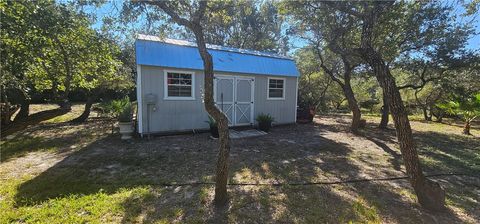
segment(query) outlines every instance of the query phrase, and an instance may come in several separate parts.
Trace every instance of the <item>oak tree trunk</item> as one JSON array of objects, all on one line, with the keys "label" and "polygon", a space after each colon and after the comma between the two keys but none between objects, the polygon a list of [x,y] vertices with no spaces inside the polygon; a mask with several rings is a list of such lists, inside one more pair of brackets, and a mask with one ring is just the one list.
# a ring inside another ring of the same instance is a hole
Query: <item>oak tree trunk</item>
[{"label": "oak tree trunk", "polygon": [[423,106],[425,107],[422,107],[423,114],[424,116],[424,120],[427,121],[432,121],[432,115],[429,115],[427,107]]},{"label": "oak tree trunk", "polygon": [[443,115],[439,115],[436,119],[436,122],[440,122],[439,123],[443,122]]},{"label": "oak tree trunk", "polygon": [[395,126],[398,140],[407,172],[410,178],[410,182],[414,188],[420,204],[425,207],[436,210],[443,209],[444,207],[445,194],[443,189],[437,183],[427,179],[423,174],[419,161],[417,151],[415,147],[412,132],[407,113],[403,104],[400,93],[396,86],[395,81],[388,68],[379,60],[374,57],[370,59],[371,64],[375,71],[378,80],[382,88],[386,93],[390,101],[389,106],[391,111]]},{"label": "oak tree trunk", "polygon": [[464,126],[463,132],[462,133],[466,135],[471,135],[470,131],[470,127],[471,127],[470,121],[466,121],[465,125]]},{"label": "oak tree trunk", "polygon": [[204,105],[206,110],[215,120],[217,122],[219,134],[219,149],[218,158],[216,166],[215,191],[215,197],[214,201],[217,206],[223,206],[227,204],[228,200],[227,190],[229,163],[230,141],[228,126],[228,120],[224,113],[219,110],[214,104],[213,91],[213,83],[214,77],[212,56],[209,53],[206,48],[206,44],[204,39],[202,27],[201,26],[191,27],[196,37],[198,49],[203,61],[204,67],[204,88],[205,92]]},{"label": "oak tree trunk", "polygon": [[386,129],[388,128],[389,116],[390,111],[389,113],[388,99],[388,95],[387,97],[385,93],[383,95],[383,105],[381,108],[381,120],[379,126],[380,129]]},{"label": "oak tree trunk", "polygon": [[212,57],[207,50],[205,41],[203,28],[201,24],[202,19],[206,11],[207,5],[207,1],[199,1],[198,5],[192,14],[190,19],[183,18],[175,11],[179,9],[174,7],[166,1],[148,1],[146,4],[156,5],[169,15],[176,23],[190,29],[193,33],[196,39],[198,50],[203,62],[204,72],[204,106],[209,115],[213,117],[217,123],[219,134],[219,150],[216,173],[215,197],[214,201],[217,206],[223,206],[227,204],[228,200],[227,193],[228,171],[229,159],[230,143],[228,125],[228,120],[224,113],[219,110],[215,105],[213,95],[213,82],[214,78],[213,63]]},{"label": "oak tree trunk", "polygon": [[376,3],[372,11],[363,16],[363,24],[361,41],[360,56],[371,66],[379,84],[387,97],[388,97],[390,110],[394,121],[397,137],[409,180],[416,193],[419,203],[425,208],[433,210],[443,210],[445,207],[445,191],[439,184],[426,178],[422,171],[414,141],[411,128],[406,110],[394,78],[390,72],[388,65],[386,64],[381,55],[372,45],[373,41],[373,31],[382,9],[380,3]]},{"label": "oak tree trunk", "polygon": [[400,148],[407,172],[420,204],[426,208],[436,210],[440,210],[444,208],[445,198],[445,193],[439,184],[426,178],[423,174],[419,161],[412,134],[412,132],[407,113],[403,104],[400,93],[395,83],[394,77],[391,74],[388,67],[384,63],[377,53],[372,51],[368,51],[363,55],[373,68],[378,81],[383,90],[389,98],[389,105],[394,122],[397,136]]},{"label": "oak tree trunk", "polygon": [[351,132],[354,133],[358,133],[358,131],[361,126],[361,112],[358,105],[357,101],[354,95],[353,91],[349,82],[346,82],[342,87],[344,94],[347,99],[348,104],[353,116],[352,119],[351,128]]},{"label": "oak tree trunk", "polygon": [[358,129],[362,126],[361,116],[361,112],[351,86],[351,81],[350,83],[352,72],[356,65],[353,65],[346,53],[339,47],[334,43],[331,43],[330,46],[332,47],[333,51],[340,55],[343,63],[344,69],[342,76],[343,81],[339,78],[338,78],[336,73],[333,69],[329,69],[324,63],[323,58],[321,51],[317,48],[317,53],[319,58],[321,62],[320,66],[324,72],[328,74],[333,81],[339,84],[347,100],[349,108],[352,113],[352,117],[351,132],[354,133],[358,133]]},{"label": "oak tree trunk", "polygon": [[30,102],[28,100],[24,100],[26,101],[23,101],[20,107],[20,109],[17,115],[15,116],[14,121],[18,121],[27,118],[29,115],[29,110]]},{"label": "oak tree trunk", "polygon": [[435,115],[436,121],[437,122],[441,123],[443,120],[444,112],[440,110],[436,111],[436,112],[432,110],[432,112],[431,112],[434,117]]},{"label": "oak tree trunk", "polygon": [[0,128],[5,127],[10,125],[12,121],[11,119],[12,117],[19,109],[18,105],[11,105],[7,100],[5,103],[1,103],[0,108],[0,116],[1,120],[0,124]]},{"label": "oak tree trunk", "polygon": [[94,98],[92,96],[88,96],[87,99],[84,109],[84,110],[81,115],[76,118],[73,119],[69,122],[80,123],[85,122],[88,118],[90,114],[91,110],[91,108],[94,102]]}]

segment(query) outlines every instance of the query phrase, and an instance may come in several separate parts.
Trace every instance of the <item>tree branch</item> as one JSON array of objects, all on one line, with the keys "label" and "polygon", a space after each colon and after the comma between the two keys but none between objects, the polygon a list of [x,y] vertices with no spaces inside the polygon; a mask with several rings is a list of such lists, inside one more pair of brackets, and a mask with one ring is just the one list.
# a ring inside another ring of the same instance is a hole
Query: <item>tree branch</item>
[{"label": "tree branch", "polygon": [[[173,20],[180,25],[187,26],[185,27],[191,28],[193,27],[193,23],[187,19],[180,17],[181,16],[177,13],[175,11],[171,6],[166,3],[171,3],[168,1],[161,1],[151,0],[147,0],[145,1],[139,1],[137,2],[142,2],[146,4],[157,6],[159,7],[173,19],[171,20]],[[198,14],[198,12],[194,14]]]},{"label": "tree branch", "polygon": [[340,79],[335,76],[332,70],[331,70],[327,67],[326,66],[324,62],[323,57],[319,48],[318,44],[317,43],[316,51],[318,56],[320,60],[320,66],[325,73],[326,73],[336,82],[343,88],[344,84]]}]

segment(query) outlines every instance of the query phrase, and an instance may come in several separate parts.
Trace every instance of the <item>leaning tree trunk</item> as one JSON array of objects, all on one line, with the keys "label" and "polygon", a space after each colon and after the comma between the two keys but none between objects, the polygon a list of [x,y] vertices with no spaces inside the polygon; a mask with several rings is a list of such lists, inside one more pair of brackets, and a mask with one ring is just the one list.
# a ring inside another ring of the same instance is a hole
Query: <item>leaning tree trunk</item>
[{"label": "leaning tree trunk", "polygon": [[358,133],[358,131],[361,125],[361,112],[358,106],[358,104],[351,87],[350,83],[346,81],[345,85],[342,86],[343,91],[347,100],[348,104],[353,116],[351,126],[351,132],[354,133]]},{"label": "leaning tree trunk", "polygon": [[471,127],[470,121],[466,121],[465,125],[464,126],[463,132],[462,133],[466,135],[471,135],[470,131],[470,127]]},{"label": "leaning tree trunk", "polygon": [[1,133],[1,137],[3,138],[16,132],[26,129],[28,126],[37,124],[43,121],[51,119],[60,116],[69,112],[71,110],[68,108],[64,108],[60,107],[60,108],[44,111],[39,112],[31,115],[24,119],[12,122],[11,122],[9,126],[3,127],[2,126]]},{"label": "leaning tree trunk", "polygon": [[379,55],[372,48],[363,55],[372,67],[379,83],[389,100],[389,105],[394,122],[397,136],[407,173],[410,178],[410,182],[415,190],[419,203],[424,207],[435,210],[440,210],[444,208],[445,198],[445,193],[442,187],[437,183],[426,178],[423,174],[414,142],[412,132],[407,113],[403,104],[400,93],[395,83],[395,79],[391,74],[388,67],[385,64]]},{"label": "leaning tree trunk", "polygon": [[443,121],[443,114],[441,114],[436,117],[436,122],[442,123]]},{"label": "leaning tree trunk", "polygon": [[394,121],[397,137],[409,180],[416,193],[419,202],[424,208],[435,210],[443,210],[445,207],[445,191],[439,184],[426,178],[422,171],[414,141],[411,128],[409,121],[407,112],[403,103],[399,90],[396,85],[395,80],[382,57],[375,49],[372,45],[374,28],[383,10],[393,3],[389,2],[385,4],[377,2],[369,13],[362,15],[363,23],[361,41],[360,56],[371,66],[378,81],[389,101],[390,110]]},{"label": "leaning tree trunk", "polygon": [[90,114],[92,105],[93,105],[94,101],[94,100],[93,96],[88,96],[87,99],[84,109],[84,110],[81,115],[74,119],[69,122],[80,123],[85,122],[88,118]]},{"label": "leaning tree trunk", "polygon": [[317,53],[319,57],[321,62],[320,66],[324,72],[328,74],[333,81],[339,84],[346,98],[353,117],[352,116],[351,133],[358,133],[358,129],[362,126],[361,117],[361,113],[356,99],[350,83],[351,77],[352,72],[355,67],[355,65],[352,66],[352,64],[348,58],[347,54],[340,49],[336,44],[331,44],[333,51],[341,55],[342,61],[344,65],[343,77],[343,81],[336,76],[334,71],[326,66],[323,61],[323,57],[320,50],[317,49]]},{"label": "leaning tree trunk", "polygon": [[427,121],[432,121],[432,115],[429,115],[428,110],[429,109],[425,106],[423,106],[422,109],[424,117],[424,120]]},{"label": "leaning tree trunk", "polygon": [[26,118],[29,114],[29,110],[30,102],[26,93],[22,90],[21,89],[19,94],[20,102],[20,109],[19,111],[14,118],[14,121],[18,121]]},{"label": "leaning tree trunk", "polygon": [[435,117],[436,121],[437,122],[441,123],[443,120],[444,112],[440,109],[434,106],[431,109],[431,115]]},{"label": "leaning tree trunk", "polygon": [[219,137],[219,151],[217,163],[215,183],[216,181],[215,190],[215,197],[214,201],[217,206],[222,206],[226,205],[228,198],[227,192],[229,161],[230,142],[228,126],[228,120],[224,113],[222,112],[215,106],[213,96],[213,80],[214,76],[212,56],[207,51],[202,29],[199,25],[192,28],[196,38],[199,52],[202,58],[204,66],[204,86],[205,94],[204,103],[206,111],[214,118],[218,125]]},{"label": "leaning tree trunk", "polygon": [[24,100],[21,104],[20,109],[16,116],[15,115],[14,121],[18,121],[27,118],[29,115],[29,110],[30,102],[28,100]]},{"label": "leaning tree trunk", "polygon": [[230,143],[228,125],[228,120],[224,113],[219,110],[214,104],[213,91],[213,81],[214,77],[212,56],[208,53],[205,42],[203,29],[200,23],[205,13],[207,6],[207,1],[200,1],[197,9],[190,20],[180,17],[173,7],[167,4],[167,1],[148,1],[147,4],[155,5],[159,7],[171,17],[175,22],[188,28],[193,32],[197,43],[197,47],[203,62],[204,70],[204,106],[209,115],[213,117],[217,123],[219,132],[219,151],[217,163],[215,194],[215,204],[222,207],[227,204],[228,200],[227,194],[228,172],[229,159]]},{"label": "leaning tree trunk", "polygon": [[389,114],[388,97],[384,92],[383,95],[383,105],[381,108],[381,120],[379,126],[380,129],[387,129],[389,120]]},{"label": "leaning tree trunk", "polygon": [[428,105],[425,104],[419,99],[418,94],[421,90],[422,89],[416,89],[414,95],[418,106],[419,104],[421,108],[423,113],[424,119],[426,121],[431,121],[431,115],[429,115],[428,110]]},{"label": "leaning tree trunk", "polygon": [[11,104],[7,101],[3,102],[5,103],[1,103],[0,108],[0,117],[1,121],[0,123],[0,127],[5,127],[10,125],[12,121],[11,119],[13,115],[17,110],[18,112],[19,108],[17,105],[9,105]]}]

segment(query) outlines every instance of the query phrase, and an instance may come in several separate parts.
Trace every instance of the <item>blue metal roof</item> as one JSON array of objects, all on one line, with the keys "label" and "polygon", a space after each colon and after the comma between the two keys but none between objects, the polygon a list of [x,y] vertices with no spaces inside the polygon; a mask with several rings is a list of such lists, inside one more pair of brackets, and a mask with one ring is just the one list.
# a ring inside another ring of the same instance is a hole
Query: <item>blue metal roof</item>
[{"label": "blue metal roof", "polygon": [[[287,57],[263,52],[224,47],[215,45],[207,45],[208,50],[213,58],[214,70],[217,72],[232,72],[250,74],[255,74],[270,75],[298,77],[299,73],[293,60]],[[140,35],[137,39],[135,44],[136,50],[136,63],[142,65],[146,65],[188,69],[194,69],[203,70],[203,62],[197,49],[195,43],[181,40],[162,39],[152,36]]]}]

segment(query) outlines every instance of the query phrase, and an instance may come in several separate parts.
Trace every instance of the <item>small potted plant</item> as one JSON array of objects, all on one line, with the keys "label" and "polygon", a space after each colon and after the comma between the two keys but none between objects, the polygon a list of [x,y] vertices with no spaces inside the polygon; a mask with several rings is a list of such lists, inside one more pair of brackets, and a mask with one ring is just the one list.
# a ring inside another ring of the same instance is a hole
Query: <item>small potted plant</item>
[{"label": "small potted plant", "polygon": [[267,132],[269,131],[272,125],[272,123],[274,120],[274,118],[269,114],[264,114],[262,113],[257,116],[256,121],[258,122],[258,126],[260,130]]},{"label": "small potted plant", "polygon": [[298,107],[297,110],[297,122],[301,124],[311,123],[316,113],[316,108],[312,106],[306,106],[304,107]]},{"label": "small potted plant", "polygon": [[210,129],[211,137],[215,138],[219,138],[219,135],[217,123],[211,116],[208,116],[209,120],[207,121],[206,121],[209,125]]},{"label": "small potted plant", "polygon": [[122,107],[119,112],[118,116],[119,126],[120,131],[122,140],[126,140],[131,139],[133,131],[132,124],[132,107],[130,102],[126,102]]}]

